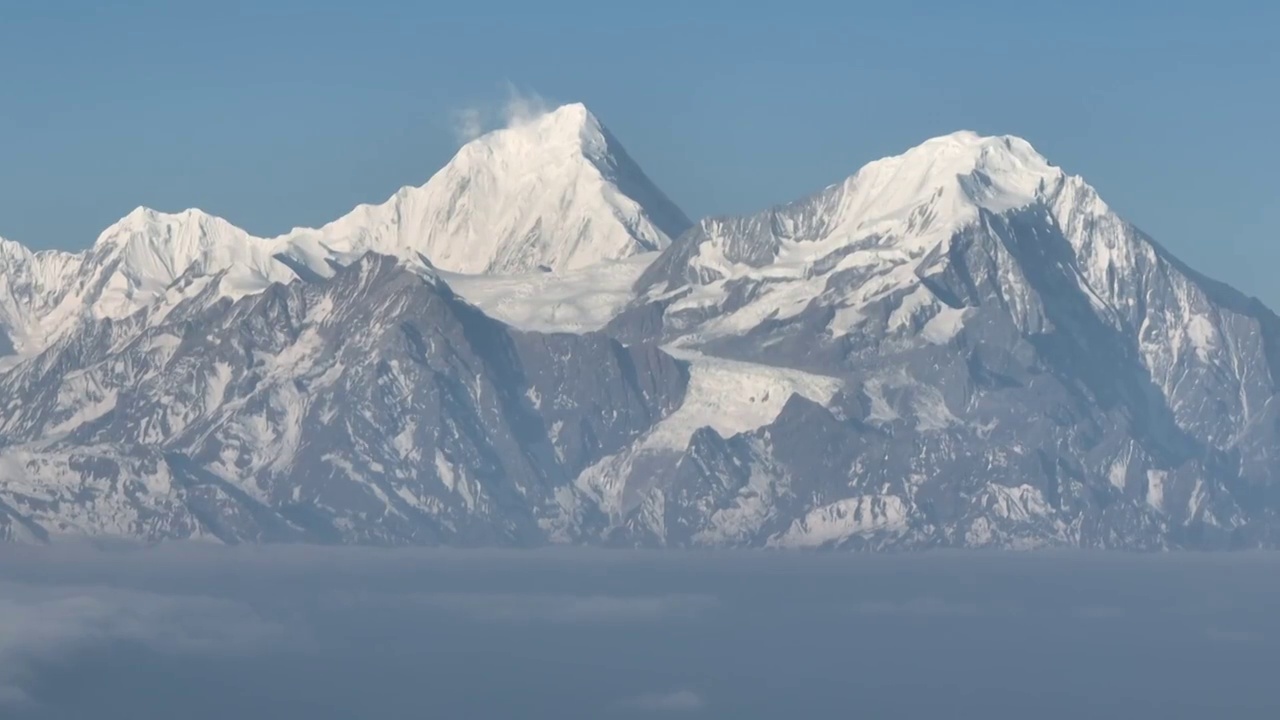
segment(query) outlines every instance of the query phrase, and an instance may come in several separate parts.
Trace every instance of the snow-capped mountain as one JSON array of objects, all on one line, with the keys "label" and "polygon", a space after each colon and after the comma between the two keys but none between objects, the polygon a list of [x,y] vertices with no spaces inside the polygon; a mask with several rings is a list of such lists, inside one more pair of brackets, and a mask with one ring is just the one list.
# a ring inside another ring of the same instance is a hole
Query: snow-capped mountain
[{"label": "snow-capped mountain", "polygon": [[691,224],[682,212],[653,185],[608,130],[583,106],[575,103],[483,136],[462,147],[453,159],[421,187],[405,187],[382,205],[365,205],[319,229],[300,228],[277,238],[256,238],[223,219],[192,209],[173,215],[139,207],[106,230],[85,253],[30,252],[18,244],[0,240],[0,268],[6,271],[0,290],[0,339],[0,350],[10,346],[27,355],[39,351],[86,319],[123,318],[158,302],[180,276],[224,273],[219,288],[233,299],[297,277],[325,277],[369,251],[413,261],[426,257],[438,269],[467,274],[510,274],[578,270],[603,260],[619,260],[665,247]]},{"label": "snow-capped mountain", "polygon": [[877,162],[810,197],[742,218],[706,218],[692,227],[583,106],[568,106],[470,143],[432,180],[321,228],[263,240],[194,210],[174,216],[136,210],[82,254],[36,253],[0,241],[0,352],[10,350],[0,369],[0,526],[14,540],[72,535],[330,542],[903,548],[932,546],[1259,547],[1278,543],[1280,319],[1259,303],[1191,271],[1111,210],[1084,181],[1055,167],[1020,138],[954,133]]},{"label": "snow-capped mountain", "polygon": [[[700,222],[678,246],[663,254],[642,276],[639,287],[658,299],[684,289],[687,295],[668,307],[668,319],[686,315],[704,336],[734,338],[768,321],[782,320],[805,310],[813,300],[835,311],[825,334],[845,335],[859,323],[858,309],[883,293],[918,282],[913,272],[923,256],[949,241],[955,233],[978,222],[984,214],[997,214],[1035,204],[1067,178],[1019,138],[984,138],[968,131],[929,140],[904,154],[871,163],[845,181],[802,200],[756,215],[738,218],[709,218]],[[708,304],[721,306],[705,325],[699,318]],[[750,303],[739,298],[750,293]]]},{"label": "snow-capped mountain", "polygon": [[270,247],[224,220],[193,209],[171,215],[139,207],[101,233],[89,250],[76,254],[54,251],[32,253],[16,243],[6,243],[0,254],[0,266],[5,270],[0,305],[0,330],[16,339],[11,348],[25,355],[37,352],[86,321],[124,318],[158,302],[180,276],[226,272],[222,287],[230,298],[261,291],[274,282],[288,282],[295,273],[272,257]]},{"label": "snow-capped mountain", "polygon": [[666,468],[672,479],[651,489],[629,531],[648,541],[689,543],[739,541],[784,545],[1077,545],[1147,547],[1270,542],[1277,506],[1268,491],[1280,478],[1273,456],[1280,439],[1276,403],[1280,321],[1260,303],[1194,273],[1112,212],[1091,187],[1048,163],[1023,140],[956,133],[867,166],[846,181],[803,200],[746,218],[705,219],[654,262],[636,284],[643,299],[613,322],[616,335],[657,337],[708,354],[827,373],[846,380],[834,399],[793,398],[771,424],[730,439],[703,432]]},{"label": "snow-capped mountain", "polygon": [[384,204],[361,206],[343,218],[316,230],[299,229],[279,239],[287,253],[323,275],[330,271],[328,260],[343,262],[369,251],[401,257],[422,254],[441,270],[470,274],[506,274],[580,269],[603,260],[616,260],[666,247],[691,224],[684,214],[657,189],[599,121],[581,104],[571,104],[484,136],[469,143],[422,187],[403,189]]}]

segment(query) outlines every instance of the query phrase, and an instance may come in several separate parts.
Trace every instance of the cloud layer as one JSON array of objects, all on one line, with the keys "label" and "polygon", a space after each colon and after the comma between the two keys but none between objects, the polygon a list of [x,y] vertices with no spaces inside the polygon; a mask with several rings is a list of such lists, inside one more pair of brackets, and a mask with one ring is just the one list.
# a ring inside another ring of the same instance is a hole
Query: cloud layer
[{"label": "cloud layer", "polygon": [[19,584],[0,584],[0,706],[30,702],[24,688],[32,664],[55,662],[90,647],[120,641],[139,644],[159,652],[202,655],[247,652],[281,636],[283,628],[260,617],[247,605],[213,598],[161,595],[104,588],[40,588]]}]

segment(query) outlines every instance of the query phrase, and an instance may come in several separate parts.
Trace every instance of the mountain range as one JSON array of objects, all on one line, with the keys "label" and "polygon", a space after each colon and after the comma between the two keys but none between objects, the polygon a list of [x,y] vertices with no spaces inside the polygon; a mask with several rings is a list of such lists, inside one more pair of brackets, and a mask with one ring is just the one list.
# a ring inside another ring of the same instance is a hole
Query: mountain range
[{"label": "mountain range", "polygon": [[426,182],[318,228],[262,239],[196,209],[172,215],[139,208],[111,226],[85,252],[38,251],[0,239],[0,537],[26,543],[75,538],[448,545],[840,548],[878,550],[939,547],[1175,549],[1259,548],[1280,545],[1280,318],[1256,300],[1197,273],[1111,210],[1085,181],[1054,166],[1023,139],[956,132],[876,162],[808,197],[745,216],[690,220],[645,174],[612,134],[582,105],[568,105],[476,139]]}]

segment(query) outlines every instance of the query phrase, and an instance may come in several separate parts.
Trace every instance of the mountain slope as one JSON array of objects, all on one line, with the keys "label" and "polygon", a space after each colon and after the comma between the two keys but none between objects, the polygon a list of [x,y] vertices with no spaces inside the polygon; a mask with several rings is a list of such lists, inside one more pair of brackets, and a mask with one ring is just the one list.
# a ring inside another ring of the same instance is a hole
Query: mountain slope
[{"label": "mountain slope", "polygon": [[53,251],[33,253],[14,243],[7,243],[0,257],[5,270],[0,303],[0,327],[21,339],[13,349],[32,355],[84,322],[106,318],[121,319],[161,301],[177,278],[225,273],[221,287],[229,298],[261,291],[274,282],[286,282],[294,276],[290,269],[274,259],[267,245],[224,220],[193,209],[171,215],[139,207],[103,232],[88,250],[76,254]]},{"label": "mountain slope", "polygon": [[55,307],[62,288],[70,283],[77,259],[75,255],[57,251],[33,252],[19,244],[0,238],[0,360],[11,353],[35,346],[39,341],[41,319]]},{"label": "mountain slope", "polygon": [[0,523],[11,538],[38,527],[48,534],[122,535],[154,539],[210,536],[228,542],[286,540],[401,543],[524,544],[539,542],[560,520],[559,498],[582,468],[623,446],[680,404],[688,374],[678,362],[650,347],[623,347],[601,335],[546,335],[513,331],[466,304],[428,270],[413,271],[392,258],[370,254],[321,283],[295,282],[235,301],[194,297],[139,333],[121,333],[106,319],[0,377],[0,439]]}]

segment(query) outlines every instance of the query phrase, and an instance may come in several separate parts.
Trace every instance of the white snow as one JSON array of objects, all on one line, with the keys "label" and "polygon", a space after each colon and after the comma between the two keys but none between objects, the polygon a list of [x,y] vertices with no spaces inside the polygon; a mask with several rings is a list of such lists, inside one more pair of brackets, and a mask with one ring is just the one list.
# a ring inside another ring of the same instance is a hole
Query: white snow
[{"label": "white snow", "polygon": [[75,281],[82,256],[58,251],[33,252],[18,243],[0,238],[0,328],[5,328],[17,352],[31,354],[47,344],[45,319],[58,313],[61,293]]},{"label": "white snow", "polygon": [[645,441],[647,447],[683,450],[695,430],[708,426],[724,437],[756,429],[773,421],[794,393],[821,404],[827,404],[842,385],[836,378],[791,369],[712,357],[685,350],[668,348],[668,352],[691,363],[689,384],[685,399],[679,408],[655,427]]},{"label": "white snow", "polygon": [[[416,447],[414,437],[417,427],[415,421],[409,420],[405,425],[401,431],[393,438],[392,443],[393,447],[396,451],[399,458],[403,460],[416,459],[419,454]],[[437,459],[437,469],[439,469],[439,459]]]},{"label": "white snow", "polygon": [[1113,487],[1119,490],[1124,490],[1126,484],[1127,470],[1127,464],[1123,459],[1117,458],[1115,462],[1110,467],[1108,473],[1108,480]]},{"label": "white snow", "polygon": [[862,324],[866,318],[859,306],[838,306],[828,327],[833,336],[847,335]]},{"label": "white snow", "polygon": [[1198,477],[1191,494],[1188,499],[1187,506],[1187,522],[1193,522],[1199,519],[1200,511],[1207,499],[1204,480]]},{"label": "white snow", "polygon": [[921,333],[923,338],[934,344],[943,345],[951,341],[960,331],[963,327],[966,310],[953,308],[944,304],[939,304],[940,306],[936,314],[927,321]]},{"label": "white snow", "polygon": [[1208,362],[1211,354],[1218,344],[1218,334],[1213,322],[1206,316],[1202,314],[1192,314],[1188,319],[1186,329],[1186,335],[1198,357],[1204,362]]},{"label": "white snow", "polygon": [[[77,326],[85,318],[123,318],[149,306],[158,306],[154,320],[159,320],[178,302],[199,292],[216,273],[218,295],[233,298],[261,291],[273,282],[288,282],[295,274],[272,257],[271,246],[223,220],[194,209],[171,215],[139,207],[103,232],[89,250],[77,254],[52,252],[31,253],[10,242],[7,250],[0,248],[0,271],[14,280],[0,279],[0,322],[16,330],[19,352],[31,356]],[[25,289],[16,297],[10,284],[19,281]]]},{"label": "white snow", "polygon": [[967,130],[928,140],[903,154],[870,163],[842,184],[840,213],[847,223],[865,232],[873,228],[899,225],[910,218],[924,199],[932,198],[941,223],[970,218],[977,208],[998,212],[1032,203],[1045,182],[1058,178],[1062,172],[1053,167],[1024,140],[1012,136],[984,137]]},{"label": "white snow", "polygon": [[923,285],[919,285],[903,299],[901,303],[890,315],[887,321],[887,330],[891,332],[898,331],[911,326],[917,317],[928,309],[933,307],[935,303],[933,296]]},{"label": "white snow", "polygon": [[115,408],[117,401],[117,392],[111,388],[97,391],[89,402],[80,404],[76,411],[64,420],[48,428],[47,432],[54,437],[68,433],[85,424],[89,423],[102,417]]},{"label": "white snow", "polygon": [[294,274],[273,258],[271,246],[222,219],[193,209],[177,214],[167,214],[144,208],[138,208],[102,233],[89,256],[101,254],[120,261],[116,268],[104,268],[107,288],[90,306],[97,317],[124,317],[160,299],[168,286],[186,272],[202,275],[225,271],[220,290],[225,296],[236,297],[260,291],[273,282],[289,282]]},{"label": "white snow", "polygon": [[452,491],[455,489],[456,482],[452,466],[441,452],[437,448],[434,458],[434,464],[437,475],[446,488]]},{"label": "white snow", "polygon": [[1164,511],[1164,501],[1165,485],[1167,478],[1167,472],[1160,470],[1148,470],[1147,473],[1148,484],[1146,496],[1146,500],[1149,506],[1159,511]]},{"label": "white snow", "polygon": [[226,393],[227,388],[232,378],[232,369],[227,363],[215,363],[211,374],[206,378],[205,397],[205,403],[204,407],[206,411],[211,410],[221,405]]}]

